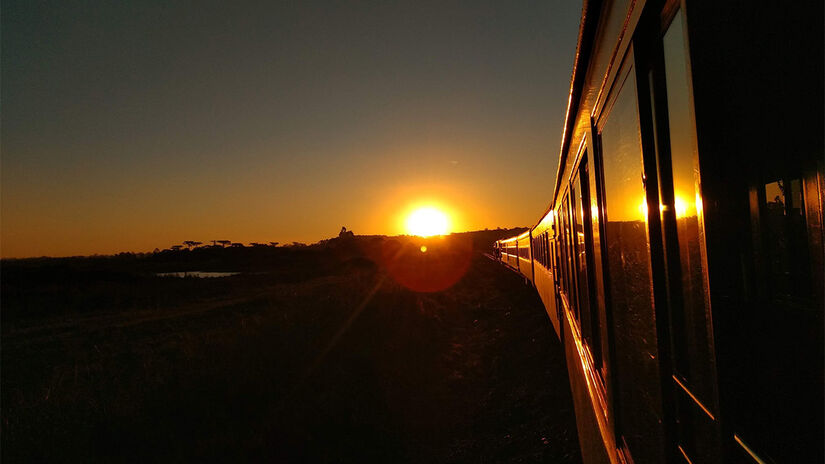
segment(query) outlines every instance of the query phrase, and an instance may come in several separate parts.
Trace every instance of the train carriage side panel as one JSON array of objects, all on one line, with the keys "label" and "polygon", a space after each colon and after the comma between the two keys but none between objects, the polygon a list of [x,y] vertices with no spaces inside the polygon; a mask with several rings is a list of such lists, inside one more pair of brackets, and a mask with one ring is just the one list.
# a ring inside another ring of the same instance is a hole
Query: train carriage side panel
[{"label": "train carriage side panel", "polygon": [[517,268],[520,273],[532,283],[533,281],[533,270],[531,249],[530,236],[530,231],[528,230],[517,237],[518,249],[517,264]]},{"label": "train carriage side panel", "polygon": [[[563,332],[572,336],[562,337],[567,362],[568,374],[576,415],[578,437],[582,454],[582,462],[589,464],[606,464],[618,462],[615,455],[609,455],[605,443],[605,438],[611,434],[602,411],[594,406],[595,390],[597,386],[593,383],[594,378],[588,374],[586,367],[577,360],[581,359],[583,347],[580,337],[574,331],[574,321],[568,317],[571,313],[568,309],[561,311],[562,316]],[[560,300],[559,304],[565,306],[567,300]]]},{"label": "train carriage side panel", "polygon": [[504,239],[499,242],[501,247],[501,262],[517,271],[518,269],[518,262],[517,237],[513,237],[506,239]]},{"label": "train carriage side panel", "polygon": [[532,234],[535,247],[533,263],[534,267],[534,284],[543,303],[557,336],[561,336],[560,323],[557,310],[556,299],[554,271],[552,267],[553,258],[552,260],[551,241],[553,240],[552,219],[552,212],[548,212],[533,230]]},{"label": "train carriage side panel", "polygon": [[[620,391],[615,381],[615,363],[609,350],[600,348],[603,343],[615,344],[613,328],[609,308],[594,306],[602,298],[590,299],[593,283],[585,274],[594,271],[581,249],[591,246],[583,239],[581,227],[587,227],[587,221],[580,221],[594,210],[596,215],[594,234],[601,233],[601,204],[588,207],[581,198],[584,185],[591,186],[588,177],[597,179],[595,158],[600,155],[600,139],[593,136],[593,117],[598,115],[596,109],[604,107],[607,98],[612,96],[610,108],[617,92],[616,75],[623,70],[622,61],[627,54],[631,36],[625,32],[634,30],[646,2],[618,2],[607,4],[585,1],[562,143],[561,157],[556,180],[554,206],[556,220],[555,241],[560,328],[567,358],[581,447],[584,462],[663,462],[645,459],[661,448],[659,437],[651,432],[649,448],[636,451],[635,441],[629,449],[617,423],[617,418],[633,437],[639,436],[639,429],[633,421],[640,417],[647,419],[650,409],[637,400],[624,402],[626,408],[619,412],[638,411],[637,416],[617,416],[615,394]],[[591,169],[580,170],[583,159]],[[641,179],[641,173],[633,173],[632,179]],[[626,374],[636,373],[628,368]],[[588,305],[599,310],[592,312]],[[595,199],[596,189],[591,189]]]},{"label": "train carriage side panel", "polygon": [[512,238],[508,240],[507,247],[508,248],[507,263],[509,266],[515,270],[518,270],[518,246],[516,238]]}]

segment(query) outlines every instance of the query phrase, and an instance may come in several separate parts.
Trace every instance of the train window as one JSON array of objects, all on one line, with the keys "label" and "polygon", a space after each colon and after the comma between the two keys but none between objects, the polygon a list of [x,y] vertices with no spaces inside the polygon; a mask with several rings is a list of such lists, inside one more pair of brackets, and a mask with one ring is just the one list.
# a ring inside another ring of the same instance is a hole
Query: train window
[{"label": "train window", "polygon": [[564,239],[563,220],[565,207],[563,202],[557,213],[558,220],[557,223],[557,235],[558,239],[556,252],[557,260],[557,267],[559,271],[558,281],[561,293],[568,294],[567,283],[567,274],[565,248],[563,247]]},{"label": "train window", "polygon": [[536,259],[540,262],[542,266],[546,267],[545,258],[545,250],[543,244],[543,233],[537,234],[534,239],[535,241],[537,251],[537,255]]},{"label": "train window", "polygon": [[537,251],[536,259],[541,265],[546,267],[544,259],[544,249],[542,245],[541,233],[534,238],[534,245]]},{"label": "train window", "polygon": [[568,254],[570,274],[570,283],[571,289],[575,288],[579,292],[571,291],[569,303],[575,318],[579,325],[579,330],[581,330],[580,311],[580,304],[575,293],[581,293],[581,289],[578,285],[577,258],[577,251],[575,245],[576,238],[575,221],[575,201],[577,188],[574,183],[571,187],[568,193],[570,201],[568,215],[566,218],[568,221],[565,230],[567,239],[565,244],[568,250]]},{"label": "train window", "polygon": [[[762,160],[759,179],[753,179],[751,188],[756,191],[757,202],[751,200],[752,232],[755,236],[756,260],[760,277],[754,292],[754,303],[736,322],[735,329],[723,333],[732,352],[726,356],[727,369],[735,380],[731,410],[736,434],[760,455],[777,462],[822,462],[821,432],[823,427],[823,353],[822,330],[823,325],[822,278],[814,279],[811,273],[816,272],[816,256],[822,256],[821,192],[816,186],[819,177],[791,155],[779,162],[775,159]],[[753,334],[771,334],[771,337],[754,337]],[[754,370],[769,374],[752,376]],[[807,183],[812,190],[804,190]]]},{"label": "train window", "polygon": [[682,330],[681,334],[674,333],[674,341],[682,340],[683,344],[675,343],[674,349],[675,367],[693,389],[693,393],[709,404],[714,398],[713,352],[712,339],[709,332],[710,322],[709,294],[707,286],[706,253],[704,238],[699,172],[695,137],[691,120],[688,78],[686,63],[684,36],[680,11],[663,37],[673,192],[673,208],[676,220],[681,280],[681,311],[674,311],[674,330]]},{"label": "train window", "polygon": [[544,245],[546,252],[546,256],[545,258],[548,269],[551,267],[551,250],[550,245],[549,232],[546,231],[543,235]]},{"label": "train window", "polygon": [[574,309],[573,300],[574,290],[572,276],[573,270],[571,265],[572,261],[570,254],[569,237],[569,232],[570,228],[569,221],[569,209],[568,192],[566,192],[563,204],[561,223],[562,239],[562,250],[564,258],[563,264],[565,269],[565,286],[568,297],[568,302]]},{"label": "train window", "polygon": [[547,262],[548,251],[546,244],[546,232],[542,232],[537,238],[537,240],[542,251],[541,260],[543,266],[549,269],[549,265]]},{"label": "train window", "polygon": [[669,140],[669,160],[667,156],[667,147],[657,147],[657,160],[660,190],[659,195],[661,220],[664,226],[665,253],[670,289],[669,296],[674,387],[677,400],[676,407],[678,444],[682,451],[693,460],[706,461],[719,452],[714,430],[717,405],[715,354],[712,330],[707,272],[707,260],[696,141],[691,111],[689,77],[682,14],[678,11],[662,38],[664,88],[659,90],[666,94],[667,124],[656,120],[656,103],[653,107],[654,121],[659,131],[668,131],[657,138],[657,143]]},{"label": "train window", "polygon": [[556,261],[556,267],[558,270],[557,280],[560,288],[560,292],[567,293],[566,282],[566,274],[564,248],[560,246],[563,241],[563,229],[562,231],[563,224],[561,220],[564,213],[563,207],[560,207],[557,211],[556,215],[557,219],[556,226],[556,234],[557,240],[555,253]]},{"label": "train window", "polygon": [[617,76],[606,107],[599,120],[604,184],[605,233],[609,304],[613,323],[612,331],[615,349],[616,409],[618,431],[635,462],[664,462],[664,438],[662,428],[663,419],[656,321],[652,296],[653,292],[649,242],[646,228],[647,212],[645,189],[642,181],[643,170],[635,76],[632,63],[626,62]]},{"label": "train window", "polygon": [[575,272],[575,254],[572,242],[572,230],[570,218],[570,200],[569,190],[565,196],[562,209],[563,213],[562,224],[563,246],[566,286],[569,306],[576,321],[579,317],[578,310],[578,305],[576,301]]},{"label": "train window", "polygon": [[540,248],[539,243],[538,236],[534,236],[532,240],[532,246],[535,251],[534,254],[534,260],[543,265],[543,250]]},{"label": "train window", "polygon": [[548,257],[548,249],[546,241],[546,232],[543,232],[538,238],[542,251],[542,264],[547,268],[549,268]]},{"label": "train window", "polygon": [[601,246],[600,213],[603,209],[599,205],[599,186],[596,180],[601,178],[597,175],[598,165],[594,157],[592,164],[587,170],[587,188],[589,196],[589,229],[592,272],[591,271],[592,280],[591,303],[595,330],[594,337],[598,339],[598,347],[594,347],[594,359],[604,381],[606,375],[605,371],[607,361],[603,355],[608,350],[607,343],[607,318],[605,306],[602,254]]},{"label": "train window", "polygon": [[767,280],[771,297],[775,300],[791,299],[795,297],[810,298],[811,289],[810,282],[810,267],[807,261],[809,254],[807,244],[805,210],[803,202],[802,181],[798,178],[782,178],[764,185],[764,228],[768,276]]},{"label": "train window", "polygon": [[544,246],[546,251],[546,255],[545,259],[548,269],[552,269],[552,250],[550,246],[550,242],[549,237],[550,235],[549,230],[543,234],[544,240]]},{"label": "train window", "polygon": [[576,280],[578,291],[578,310],[580,318],[580,327],[583,338],[592,346],[592,333],[589,314],[590,303],[589,298],[589,287],[587,273],[588,269],[587,262],[587,253],[585,243],[585,231],[582,207],[582,190],[580,173],[577,171],[571,191],[571,197],[574,203],[572,209],[572,222],[571,237],[573,241],[573,253],[575,264]]},{"label": "train window", "polygon": [[548,256],[548,249],[546,241],[546,232],[543,232],[538,239],[541,246],[542,252],[542,262],[545,267],[549,269]]},{"label": "train window", "polygon": [[[561,292],[567,292],[564,289],[564,266],[563,264],[564,260],[563,251],[561,246],[562,240],[562,229],[561,231],[562,224],[560,219],[563,213],[560,207],[559,209],[555,211],[554,236],[554,256],[555,262],[554,267],[556,270],[555,276],[556,282]],[[559,310],[563,307],[559,304]]]},{"label": "train window", "polygon": [[580,162],[577,174],[575,191],[578,192],[575,213],[576,246],[577,250],[579,299],[582,315],[582,330],[584,338],[588,343],[593,360],[597,367],[601,367],[601,348],[599,322],[599,315],[592,301],[592,268],[591,261],[593,252],[592,239],[592,229],[590,225],[590,205],[589,172],[587,152],[585,151]]}]

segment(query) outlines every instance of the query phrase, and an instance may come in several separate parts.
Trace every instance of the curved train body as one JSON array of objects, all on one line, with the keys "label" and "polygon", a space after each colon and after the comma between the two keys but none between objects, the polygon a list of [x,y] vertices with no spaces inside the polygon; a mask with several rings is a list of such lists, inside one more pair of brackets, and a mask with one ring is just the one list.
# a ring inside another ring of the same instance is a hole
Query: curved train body
[{"label": "curved train body", "polygon": [[585,2],[560,155],[550,206],[529,232],[495,243],[501,261],[524,275],[536,288],[565,349],[584,460],[588,463],[776,463],[823,462],[823,297],[825,158],[823,143],[823,79],[822,2],[787,9],[761,4],[727,4],[709,0],[651,1]]}]

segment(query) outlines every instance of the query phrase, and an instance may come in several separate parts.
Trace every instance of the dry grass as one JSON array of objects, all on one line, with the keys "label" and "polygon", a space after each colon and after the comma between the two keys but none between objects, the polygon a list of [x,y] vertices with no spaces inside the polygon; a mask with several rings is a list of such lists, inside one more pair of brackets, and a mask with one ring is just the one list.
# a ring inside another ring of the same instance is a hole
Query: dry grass
[{"label": "dry grass", "polygon": [[[579,462],[570,395],[562,353],[536,295],[515,275],[473,252],[466,274],[452,287],[435,293],[417,293],[397,283],[376,249],[362,246],[354,255],[328,252],[333,263],[322,272],[304,272],[301,280],[288,282],[276,271],[210,280],[137,278],[112,291],[138,295],[149,305],[117,304],[67,312],[60,308],[37,308],[38,318],[20,317],[20,300],[4,298],[3,309],[15,307],[15,318],[4,315],[2,346],[2,457],[4,462],[61,461],[86,462],[207,461],[355,462]],[[102,289],[92,304],[107,303],[106,291]]]}]

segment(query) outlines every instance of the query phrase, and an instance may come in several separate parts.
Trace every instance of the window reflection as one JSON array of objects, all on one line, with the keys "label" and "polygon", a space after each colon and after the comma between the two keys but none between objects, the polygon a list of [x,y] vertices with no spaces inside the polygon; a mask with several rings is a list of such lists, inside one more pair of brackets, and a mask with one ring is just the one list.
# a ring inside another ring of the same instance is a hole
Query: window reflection
[{"label": "window reflection", "polygon": [[715,408],[715,393],[713,345],[710,333],[710,312],[705,259],[705,249],[702,218],[696,205],[701,196],[696,144],[691,115],[690,94],[687,71],[682,13],[678,12],[663,38],[673,189],[677,228],[681,282],[681,294],[673,297],[674,353],[677,372],[695,396],[706,405]]},{"label": "window reflection", "polygon": [[765,222],[769,277],[768,282],[773,299],[791,299],[796,296],[807,296],[810,277],[806,260],[808,252],[801,180],[797,178],[775,180],[765,185]]},{"label": "window reflection", "polygon": [[[666,224],[667,263],[671,286],[670,303],[674,388],[676,399],[677,442],[681,451],[695,462],[712,462],[718,454],[721,445],[718,440],[716,418],[718,414],[713,334],[708,282],[706,251],[698,160],[690,94],[687,51],[682,13],[678,11],[663,38],[664,74],[666,93],[669,148],[670,159],[659,159],[662,190],[659,196],[666,202],[673,202],[663,208],[662,217]],[[661,147],[667,156],[667,147]]]},{"label": "window reflection", "polygon": [[588,343],[592,351],[593,341],[591,326],[589,288],[587,269],[586,240],[585,236],[584,209],[583,205],[587,203],[587,198],[581,181],[582,171],[586,172],[586,160],[580,164],[579,171],[575,177],[574,185],[571,191],[571,197],[575,203],[573,210],[573,228],[576,262],[578,297],[578,311],[580,315],[580,326],[583,336]]},{"label": "window reflection", "polygon": [[618,94],[601,131],[605,204],[606,210],[605,236],[609,282],[609,299],[613,317],[617,376],[617,419],[620,431],[636,462],[664,462],[662,423],[661,393],[659,380],[657,338],[652,297],[652,279],[649,258],[649,245],[646,227],[646,206],[640,207],[640,199],[646,198],[642,180],[642,156],[634,73],[631,68],[623,85],[616,86]]}]

